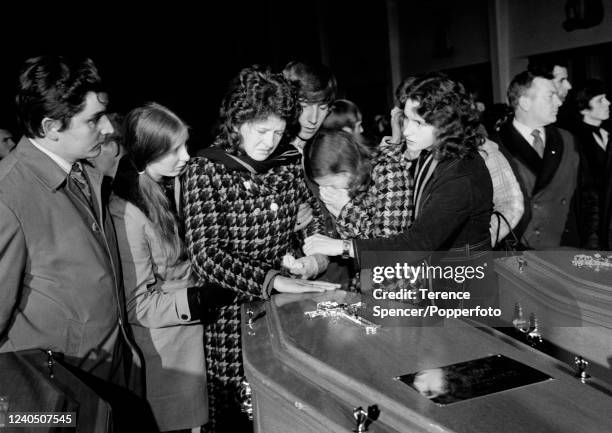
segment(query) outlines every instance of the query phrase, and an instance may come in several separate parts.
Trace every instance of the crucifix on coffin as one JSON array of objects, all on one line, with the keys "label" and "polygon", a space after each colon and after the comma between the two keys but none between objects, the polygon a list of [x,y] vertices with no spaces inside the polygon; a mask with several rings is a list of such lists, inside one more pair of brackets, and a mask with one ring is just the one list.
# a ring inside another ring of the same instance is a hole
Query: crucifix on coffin
[{"label": "crucifix on coffin", "polygon": [[322,317],[343,318],[365,328],[367,334],[376,334],[377,331],[381,326],[370,321],[360,316],[358,312],[366,307],[365,303],[359,302],[353,304],[339,303],[332,301],[325,301],[323,302],[318,302],[316,310],[312,311],[308,311],[304,313],[308,318]]}]

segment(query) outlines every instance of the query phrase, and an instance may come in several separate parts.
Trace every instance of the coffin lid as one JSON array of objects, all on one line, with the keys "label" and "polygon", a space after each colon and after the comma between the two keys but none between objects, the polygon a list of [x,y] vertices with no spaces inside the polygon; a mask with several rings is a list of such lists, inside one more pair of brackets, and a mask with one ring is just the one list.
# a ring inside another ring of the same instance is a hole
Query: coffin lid
[{"label": "coffin lid", "polygon": [[[491,329],[482,330],[457,320],[448,320],[435,326],[423,326],[423,321],[403,319],[395,326],[386,326],[373,335],[367,335],[364,329],[346,320],[326,317],[306,318],[303,312],[315,310],[317,301],[326,300],[351,303],[361,299],[356,294],[339,291],[320,295],[297,296],[279,295],[263,306],[268,313],[251,328],[243,327],[243,343],[245,370],[249,379],[274,389],[284,395],[295,396],[297,383],[307,383],[331,396],[349,414],[353,407],[377,404],[382,411],[375,431],[470,432],[549,432],[606,431],[612,423],[609,408],[612,404],[610,396],[582,384],[574,378],[563,364],[522,344],[512,341]],[[438,406],[394,377],[430,368],[436,368],[498,353],[531,366],[551,376],[550,380],[445,406]],[[326,423],[337,422],[329,419],[329,410],[316,405],[322,399],[313,391],[313,401],[307,401]],[[403,309],[407,304],[395,304]]]},{"label": "coffin lid", "polygon": [[593,254],[593,252],[570,250],[556,250],[554,251],[526,251],[520,256],[503,258],[496,260],[495,268],[498,273],[514,282],[513,286],[522,291],[528,296],[534,298],[564,319],[557,326],[601,326],[612,329],[612,269],[601,269],[597,271],[592,268],[573,266],[572,261],[577,254]]}]

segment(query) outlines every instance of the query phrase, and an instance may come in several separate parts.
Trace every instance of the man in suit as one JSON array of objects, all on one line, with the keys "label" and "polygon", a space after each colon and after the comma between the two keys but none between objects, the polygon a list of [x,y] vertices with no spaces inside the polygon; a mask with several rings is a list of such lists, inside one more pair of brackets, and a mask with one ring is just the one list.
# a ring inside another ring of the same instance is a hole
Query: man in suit
[{"label": "man in suit", "polygon": [[599,234],[600,244],[600,248],[608,251],[612,250],[612,150],[609,146],[607,149],[606,162],[606,167],[604,176],[602,198],[600,211],[601,219]]},{"label": "man in suit", "polygon": [[607,90],[604,82],[597,79],[588,79],[576,92],[574,97],[575,109],[581,120],[577,123],[572,131],[575,135],[578,142],[581,159],[581,173],[580,177],[581,187],[581,205],[578,216],[582,247],[599,250],[601,237],[599,222],[600,216],[599,211],[605,209],[604,193],[606,174],[609,169],[606,165],[607,155],[610,151],[608,144],[609,138],[609,131],[601,125],[610,117],[610,102],[607,97]]},{"label": "man in suit", "polygon": [[597,239],[596,247],[608,251],[612,250],[612,148],[609,144],[609,130],[604,126],[606,121],[610,118],[610,107],[611,103],[608,98],[608,90],[603,81],[596,79],[590,79],[576,92],[575,99],[576,107],[583,118],[577,127],[575,132],[578,139],[583,158],[587,179],[595,192],[598,214],[593,216],[592,207],[580,209],[587,211],[587,223],[595,221],[595,224],[586,224],[586,228],[590,230],[586,233]]},{"label": "man in suit", "polygon": [[25,134],[14,151],[0,162],[0,334],[0,352],[39,349],[47,350],[69,367],[101,382],[128,386],[133,377],[129,374],[135,350],[130,343],[129,330],[124,328],[126,321],[123,289],[114,231],[106,205],[101,200],[100,188],[103,175],[81,160],[97,156],[106,135],[114,131],[106,115],[107,96],[103,91],[97,70],[91,59],[75,60],[54,56],[29,58],[21,72],[16,100],[19,120]]},{"label": "man in suit", "polygon": [[558,247],[563,243],[562,239],[572,239],[574,227],[568,221],[575,221],[570,216],[571,205],[577,183],[579,159],[573,136],[566,131],[552,126],[556,119],[561,102],[551,76],[537,75],[529,71],[524,71],[513,78],[508,89],[508,102],[514,110],[514,119],[501,126],[497,136],[492,139],[501,144],[506,153],[521,187],[525,201],[524,214],[516,229],[516,233],[527,246],[536,249],[546,249]]}]

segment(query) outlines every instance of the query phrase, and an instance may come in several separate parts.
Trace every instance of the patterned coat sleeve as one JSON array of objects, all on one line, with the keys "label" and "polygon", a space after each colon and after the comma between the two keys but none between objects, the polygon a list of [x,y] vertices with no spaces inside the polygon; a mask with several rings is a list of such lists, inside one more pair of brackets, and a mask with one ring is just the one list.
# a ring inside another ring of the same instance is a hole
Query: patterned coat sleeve
[{"label": "patterned coat sleeve", "polygon": [[201,282],[215,283],[227,289],[250,296],[265,297],[264,286],[266,275],[272,268],[271,263],[242,254],[233,248],[227,230],[228,211],[232,212],[231,205],[234,198],[227,196],[227,185],[223,178],[205,164],[191,161],[185,176],[185,186],[183,190],[186,240],[194,271]]},{"label": "patterned coat sleeve", "polygon": [[517,225],[524,213],[524,202],[523,195],[517,180],[508,161],[500,150],[497,144],[491,140],[487,140],[481,148],[480,153],[484,160],[491,177],[493,188],[493,198],[494,210],[502,214],[508,221],[511,227],[504,223],[500,225],[498,217],[494,214],[491,217],[490,230],[493,247],[500,240],[506,237],[510,232]]},{"label": "patterned coat sleeve", "polygon": [[374,223],[377,212],[386,205],[385,202],[386,198],[380,191],[379,187],[374,180],[378,177],[376,167],[372,174],[372,184],[366,193],[358,198],[352,200],[344,206],[336,220],[336,229],[340,238],[344,239],[359,238],[369,238],[375,230]]},{"label": "patterned coat sleeve", "polygon": [[304,238],[319,233],[325,233],[325,226],[322,213],[320,200],[317,199],[311,188],[319,188],[314,182],[307,181],[300,166],[299,168],[301,172],[300,175],[301,182],[299,184],[299,193],[301,196],[301,202],[309,204],[313,213],[313,221],[301,231]]},{"label": "patterned coat sleeve", "polygon": [[400,146],[394,146],[388,148],[377,161],[372,172],[372,183],[367,192],[357,199],[351,201],[343,208],[336,221],[336,228],[339,235],[342,239],[360,238],[385,237],[404,230],[410,226],[413,214],[413,207],[412,198],[413,190],[412,179],[402,158]]}]

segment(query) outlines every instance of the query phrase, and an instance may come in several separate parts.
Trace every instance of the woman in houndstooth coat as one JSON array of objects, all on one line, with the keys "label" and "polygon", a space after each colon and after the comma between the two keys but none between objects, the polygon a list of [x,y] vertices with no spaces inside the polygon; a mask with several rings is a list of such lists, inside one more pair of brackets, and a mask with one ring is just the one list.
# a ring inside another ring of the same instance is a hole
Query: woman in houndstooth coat
[{"label": "woman in houndstooth coat", "polygon": [[[303,285],[301,280],[278,275],[283,255],[294,252],[297,213],[301,203],[310,202],[316,207],[305,185],[298,157],[285,153],[283,158],[273,158],[286,127],[295,124],[299,110],[295,91],[282,76],[253,68],[246,68],[239,74],[222,103],[220,129],[213,146],[202,151],[189,162],[184,181],[184,208],[187,242],[194,270],[202,282],[219,284],[236,295],[235,303],[221,310],[218,320],[205,329],[205,345],[209,395],[209,431],[239,431],[244,422],[239,412],[239,390],[244,377],[242,361],[240,327],[240,303],[256,299],[268,299],[272,290],[284,292],[320,291]],[[313,277],[324,269],[326,262],[322,257],[297,259],[303,263],[303,278]],[[309,232],[314,232],[317,227],[316,219]]]}]

